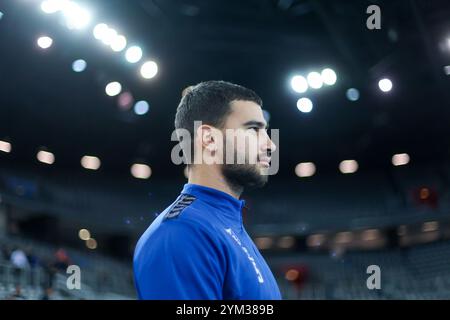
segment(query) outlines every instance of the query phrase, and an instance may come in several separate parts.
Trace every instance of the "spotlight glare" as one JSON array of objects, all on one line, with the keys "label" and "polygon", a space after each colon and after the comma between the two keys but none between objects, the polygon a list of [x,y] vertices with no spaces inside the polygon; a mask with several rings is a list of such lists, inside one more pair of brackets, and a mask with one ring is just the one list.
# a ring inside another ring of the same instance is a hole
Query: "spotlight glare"
[{"label": "spotlight glare", "polygon": [[349,88],[346,93],[347,99],[351,101],[355,101],[359,100],[360,94],[358,90],[354,88]]},{"label": "spotlight glare", "polygon": [[358,169],[358,165],[357,161],[353,160],[345,160],[340,163],[339,168],[341,172],[341,173],[346,174],[355,173]]},{"label": "spotlight glare", "polygon": [[10,153],[11,151],[11,144],[9,142],[3,141],[0,140],[0,151],[7,153]]},{"label": "spotlight glare", "polygon": [[80,239],[86,241],[91,238],[91,234],[90,234],[89,230],[85,229],[80,229],[78,234]]},{"label": "spotlight glare", "polygon": [[148,165],[135,163],[131,167],[131,173],[133,177],[140,179],[148,179],[151,175],[152,172],[150,167]]},{"label": "spotlight glare", "polygon": [[63,2],[59,0],[47,0],[42,2],[40,7],[43,12],[49,14],[55,13],[62,9],[62,6]]},{"label": "spotlight glare", "polygon": [[285,274],[285,279],[289,281],[295,281],[299,278],[300,274],[298,270],[293,269],[289,269]]},{"label": "spotlight glare", "polygon": [[133,103],[134,99],[131,93],[126,91],[126,92],[121,93],[118,98],[118,105],[120,109],[125,111],[130,109]]},{"label": "spotlight glare", "polygon": [[96,170],[100,168],[101,163],[99,158],[94,156],[83,156],[81,160],[81,164],[83,167],[84,168],[90,170]]},{"label": "spotlight glare", "polygon": [[365,241],[373,241],[379,239],[381,235],[380,231],[376,229],[367,229],[369,230],[364,230],[361,235],[362,240]]},{"label": "spotlight glare", "polygon": [[112,97],[117,95],[121,93],[122,88],[121,84],[118,82],[111,82],[107,84],[105,88],[105,91],[107,95]]},{"label": "spotlight glare", "polygon": [[155,77],[158,71],[158,65],[153,61],[146,61],[142,66],[140,71],[143,78],[148,79]]},{"label": "spotlight glare", "polygon": [[422,226],[422,232],[430,232],[437,231],[439,228],[439,223],[436,221],[430,221],[428,222],[424,222]]},{"label": "spotlight glare", "polygon": [[313,234],[307,237],[307,245],[310,247],[319,247],[322,245],[323,245],[326,240],[325,235],[321,234]]},{"label": "spotlight glare", "polygon": [[294,91],[298,93],[303,93],[307,91],[308,89],[308,83],[306,79],[302,76],[301,75],[297,75],[291,78],[291,86]]},{"label": "spotlight glare", "polygon": [[39,162],[47,164],[52,164],[55,162],[55,158],[53,153],[41,150],[37,154],[37,158]]},{"label": "spotlight glare", "polygon": [[337,77],[335,71],[329,68],[325,68],[327,69],[322,70],[321,75],[323,83],[327,85],[333,85],[336,83]]},{"label": "spotlight glare", "polygon": [[126,60],[130,63],[136,63],[141,60],[143,53],[141,48],[137,46],[133,46],[129,48],[128,48],[125,54],[125,56]]},{"label": "spotlight glare", "polygon": [[259,238],[255,238],[254,241],[258,249],[265,250],[270,249],[272,246],[274,241],[273,240],[271,237],[257,237]]},{"label": "spotlight glare", "polygon": [[390,79],[384,78],[379,81],[378,85],[381,91],[386,92],[392,91],[391,90],[393,86],[393,85]]},{"label": "spotlight glare", "polygon": [[318,89],[322,87],[323,83],[322,76],[317,72],[310,72],[307,77],[307,81],[310,87],[314,89]]},{"label": "spotlight glare", "polygon": [[111,46],[111,45],[118,35],[117,31],[115,29],[109,28],[105,30],[100,31],[102,32],[102,36],[100,40],[106,45]]},{"label": "spotlight glare", "polygon": [[283,249],[287,249],[292,248],[295,243],[295,238],[291,236],[283,236],[285,237],[281,237],[278,241],[278,247]]},{"label": "spotlight glare", "polygon": [[313,108],[313,104],[311,100],[307,98],[300,98],[297,102],[297,106],[298,110],[304,113],[309,113]]},{"label": "spotlight glare", "polygon": [[43,37],[38,38],[37,43],[39,47],[43,49],[47,49],[51,47],[53,43],[53,39],[47,36],[43,36]]},{"label": "spotlight glare", "polygon": [[145,101],[139,101],[135,104],[134,108],[134,112],[138,115],[142,115],[146,114],[149,110],[149,104]]},{"label": "spotlight glare", "polygon": [[110,46],[111,46],[112,50],[116,52],[119,52],[124,50],[127,44],[127,42],[126,38],[122,35],[117,35],[113,40]]},{"label": "spotlight glare", "polygon": [[450,75],[450,65],[448,65],[444,67],[444,72],[446,75]]},{"label": "spotlight glare", "polygon": [[314,175],[316,171],[316,167],[314,163],[310,162],[306,162],[304,163],[299,163],[295,168],[295,172],[298,177],[310,177]]},{"label": "spotlight glare", "polygon": [[405,165],[409,163],[410,159],[409,155],[407,153],[403,153],[401,154],[397,154],[393,155],[392,160],[392,164],[395,166],[400,166]]},{"label": "spotlight glare", "polygon": [[81,7],[76,3],[72,1],[63,1],[62,9],[61,9],[64,16],[66,20],[66,24],[69,29],[81,29],[87,26],[91,21],[92,17],[90,12],[86,9]]},{"label": "spotlight glare", "polygon": [[86,242],[87,249],[88,248],[93,250],[97,248],[97,241],[93,238],[89,238]]},{"label": "spotlight glare", "polygon": [[81,59],[77,59],[79,60],[74,61],[72,65],[72,67],[73,71],[79,73],[79,72],[83,72],[86,68],[87,64],[85,60]]},{"label": "spotlight glare", "polygon": [[93,32],[94,37],[98,40],[102,40],[108,32],[109,28],[105,23],[102,23],[98,24],[94,27]]}]

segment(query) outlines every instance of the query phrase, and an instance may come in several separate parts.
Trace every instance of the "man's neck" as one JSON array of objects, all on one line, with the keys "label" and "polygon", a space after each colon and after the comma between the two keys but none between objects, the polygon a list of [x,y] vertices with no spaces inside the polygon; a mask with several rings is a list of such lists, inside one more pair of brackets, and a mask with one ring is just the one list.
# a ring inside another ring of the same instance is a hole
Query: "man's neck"
[{"label": "man's neck", "polygon": [[194,170],[189,170],[189,176],[188,183],[200,185],[212,188],[226,193],[232,196],[237,199],[239,199],[243,191],[243,187],[235,187],[231,186],[226,180],[223,175],[218,172],[210,170],[202,170],[202,168],[197,168]]}]

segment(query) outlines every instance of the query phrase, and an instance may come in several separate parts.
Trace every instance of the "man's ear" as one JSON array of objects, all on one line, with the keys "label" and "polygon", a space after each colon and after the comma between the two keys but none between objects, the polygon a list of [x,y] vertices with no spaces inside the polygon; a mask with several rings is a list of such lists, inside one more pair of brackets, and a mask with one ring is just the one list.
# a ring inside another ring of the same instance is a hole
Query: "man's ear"
[{"label": "man's ear", "polygon": [[198,127],[197,132],[197,136],[200,140],[202,147],[210,151],[211,152],[213,152],[217,150],[216,139],[214,132],[214,128],[208,125],[202,125]]}]

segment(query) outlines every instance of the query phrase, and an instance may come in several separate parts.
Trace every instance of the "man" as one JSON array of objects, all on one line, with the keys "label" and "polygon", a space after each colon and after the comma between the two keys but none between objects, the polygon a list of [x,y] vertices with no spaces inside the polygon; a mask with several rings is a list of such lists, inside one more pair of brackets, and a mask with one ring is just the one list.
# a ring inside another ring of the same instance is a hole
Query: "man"
[{"label": "man", "polygon": [[[267,170],[270,166],[270,156],[276,147],[267,134],[267,126],[261,107],[262,101],[253,91],[238,85],[221,81],[207,81],[185,90],[175,117],[176,130],[187,130],[193,139],[181,141],[184,156],[194,151],[194,161],[188,159],[188,182],[175,202],[159,215],[142,236],[137,244],[134,257],[134,273],[139,299],[197,299],[232,300],[281,299],[279,288],[268,266],[244,228],[242,220],[242,212],[245,202],[239,198],[245,187],[262,187],[268,180]],[[225,161],[227,153],[236,158],[242,157],[246,160],[240,164]],[[223,139],[230,130],[235,134],[232,139]],[[243,139],[247,142],[244,148],[237,143]],[[202,121],[198,128],[194,127],[194,121]],[[249,153],[250,148],[258,152]]]}]

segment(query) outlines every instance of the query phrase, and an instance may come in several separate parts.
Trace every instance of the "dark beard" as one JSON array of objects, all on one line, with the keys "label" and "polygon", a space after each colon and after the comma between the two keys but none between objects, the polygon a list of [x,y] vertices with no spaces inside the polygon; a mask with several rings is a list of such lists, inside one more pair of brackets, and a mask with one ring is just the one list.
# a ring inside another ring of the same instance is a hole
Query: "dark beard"
[{"label": "dark beard", "polygon": [[267,183],[268,179],[268,175],[261,174],[258,169],[256,165],[242,164],[224,164],[222,167],[222,173],[225,179],[231,188],[236,192],[241,193],[244,188],[259,188],[263,186]]}]

